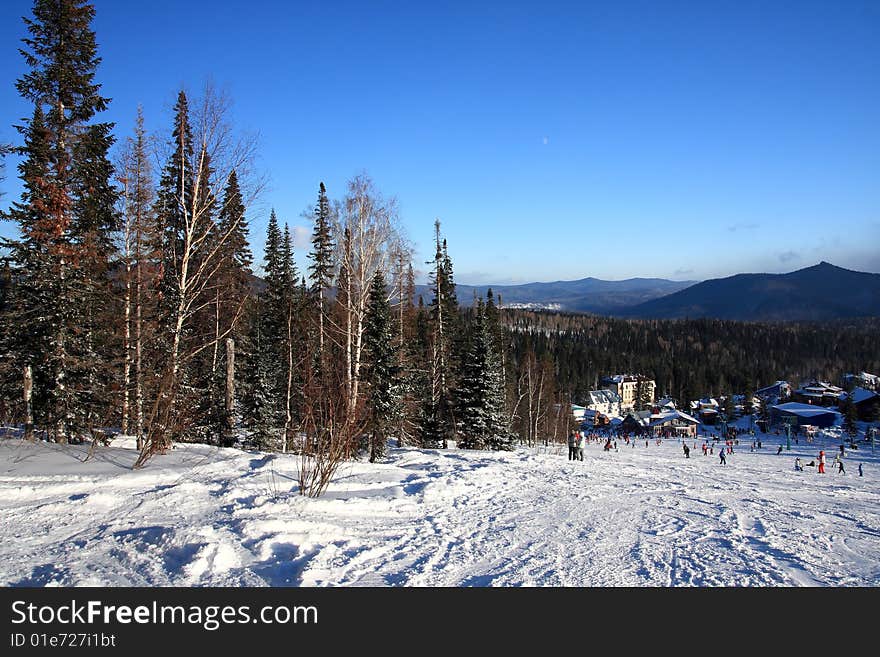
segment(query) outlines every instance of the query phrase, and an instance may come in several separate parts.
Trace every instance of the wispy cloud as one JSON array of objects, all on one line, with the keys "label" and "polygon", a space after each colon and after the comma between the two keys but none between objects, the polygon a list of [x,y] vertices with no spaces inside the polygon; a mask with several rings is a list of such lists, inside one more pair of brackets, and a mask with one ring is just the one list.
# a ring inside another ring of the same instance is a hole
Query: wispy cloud
[{"label": "wispy cloud", "polygon": [[293,226],[291,237],[293,242],[294,248],[303,249],[310,247],[311,243],[311,229],[301,226]]},{"label": "wispy cloud", "polygon": [[797,260],[801,258],[801,255],[794,251],[790,250],[779,254],[779,260],[783,263],[788,263],[793,260]]},{"label": "wispy cloud", "polygon": [[683,276],[690,275],[694,273],[694,269],[679,269],[674,272],[673,276]]},{"label": "wispy cloud", "polygon": [[753,230],[759,228],[758,224],[754,223],[739,223],[728,226],[728,231],[733,232],[745,230]]}]

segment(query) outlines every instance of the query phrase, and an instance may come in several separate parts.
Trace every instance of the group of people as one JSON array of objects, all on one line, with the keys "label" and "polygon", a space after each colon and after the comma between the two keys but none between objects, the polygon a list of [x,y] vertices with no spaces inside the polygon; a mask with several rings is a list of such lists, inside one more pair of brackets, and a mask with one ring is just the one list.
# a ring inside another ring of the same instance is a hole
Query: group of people
[{"label": "group of people", "polygon": [[[846,474],[845,470],[843,457],[845,454],[844,446],[840,445],[840,453],[836,455],[834,463],[837,465],[839,474]],[[818,457],[818,473],[825,474],[826,456],[824,450],[820,450]],[[799,456],[795,458],[795,471],[803,471],[804,467]],[[859,477],[863,476],[863,465],[859,463],[858,469]],[[817,465],[816,460],[813,460],[805,465],[809,467],[813,467]]]},{"label": "group of people", "polygon": [[568,438],[569,454],[569,460],[584,460],[584,450],[586,446],[586,436],[583,432],[579,432],[576,430],[572,430]]},{"label": "group of people", "polygon": [[[585,431],[572,430],[568,438],[569,460],[584,460],[584,452],[588,437]],[[795,471],[804,471],[804,465],[811,467],[818,466],[818,473],[825,474],[826,458],[825,451],[821,449],[816,460],[803,464],[799,456],[795,458]],[[734,453],[733,445],[738,442],[736,438],[726,440],[724,445],[719,450],[720,465],[727,465],[727,456]],[[834,463],[838,466],[838,474],[845,474],[845,470],[843,458],[845,454],[844,446],[840,445],[840,453],[836,455]],[[702,451],[704,456],[714,453],[713,447],[715,438],[711,444],[707,441],[702,443]],[[618,451],[616,442],[607,436],[603,449],[607,451],[613,450]],[[682,445],[685,458],[689,458],[691,449],[683,440]],[[625,434],[624,439],[626,443],[635,446],[635,441]],[[589,437],[591,441],[600,442],[599,436],[591,434]],[[859,476],[863,476],[863,467],[861,462],[858,467]],[[777,451],[777,455],[782,453],[783,448],[781,444]],[[757,444],[752,442],[752,452]],[[759,440],[756,447],[762,447]],[[646,439],[646,448],[649,443]]]}]

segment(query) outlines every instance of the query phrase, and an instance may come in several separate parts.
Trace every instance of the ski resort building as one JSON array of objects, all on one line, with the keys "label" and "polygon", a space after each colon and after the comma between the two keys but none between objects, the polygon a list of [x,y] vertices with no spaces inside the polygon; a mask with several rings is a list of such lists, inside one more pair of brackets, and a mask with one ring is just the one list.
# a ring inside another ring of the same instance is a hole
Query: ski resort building
[{"label": "ski resort building", "polygon": [[685,413],[678,410],[674,410],[651,415],[648,421],[648,428],[654,435],[666,437],[686,437],[691,438],[696,437],[699,421],[695,418]]},{"label": "ski resort building", "polygon": [[814,380],[807,383],[802,384],[800,388],[794,391],[792,397],[793,401],[802,403],[820,406],[831,406],[836,407],[840,400],[843,389],[826,382]]},{"label": "ski resort building", "polygon": [[813,405],[794,402],[790,402],[770,407],[771,425],[776,426],[789,423],[795,426],[813,425],[823,429],[834,425],[840,413],[832,409]]},{"label": "ski resort building", "polygon": [[755,391],[755,396],[763,400],[769,404],[777,404],[786,400],[791,396],[792,392],[791,386],[787,381],[779,380],[773,384]]},{"label": "ski resort building", "polygon": [[604,377],[601,381],[602,388],[613,392],[621,398],[620,407],[621,412],[632,409],[636,403],[636,398],[639,386],[643,387],[646,404],[653,405],[655,398],[655,381],[641,375],[620,374]]},{"label": "ski resort building", "polygon": [[876,392],[880,391],[880,376],[864,372],[856,374],[848,373],[843,375],[841,382],[843,387],[848,389],[852,386],[860,387],[872,391]]},{"label": "ski resort building", "polygon": [[857,387],[850,393],[844,396],[844,400],[841,401],[841,410],[842,412],[846,397],[851,396],[857,411],[858,419],[863,421],[870,422],[875,420],[880,410],[880,394],[862,387]]},{"label": "ski resort building", "polygon": [[587,399],[586,408],[597,412],[608,417],[617,416],[621,415],[621,409],[622,399],[616,392],[606,389],[601,389],[587,392]]}]

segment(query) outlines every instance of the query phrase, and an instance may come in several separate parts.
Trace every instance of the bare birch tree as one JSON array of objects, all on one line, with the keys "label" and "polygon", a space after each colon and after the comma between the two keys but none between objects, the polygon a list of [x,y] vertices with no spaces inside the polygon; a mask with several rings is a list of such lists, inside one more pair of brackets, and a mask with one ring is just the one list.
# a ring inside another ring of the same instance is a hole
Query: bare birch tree
[{"label": "bare birch tree", "polygon": [[359,397],[363,348],[364,321],[369,295],[370,282],[376,270],[388,271],[390,258],[395,244],[399,242],[398,216],[396,199],[385,199],[376,190],[372,181],[367,175],[361,174],[349,181],[347,193],[341,205],[336,233],[343,236],[339,245],[337,259],[344,274],[346,288],[339,297],[343,305],[344,323],[342,341],[344,345],[346,365],[345,372],[345,383],[347,395],[346,409],[350,421],[355,421],[355,411]]},{"label": "bare birch tree", "polygon": [[[211,349],[230,334],[232,329],[206,336],[187,336],[184,329],[198,312],[213,303],[214,296],[210,293],[220,266],[223,247],[242,218],[235,219],[222,231],[217,231],[211,214],[220,207],[222,211],[223,187],[234,170],[240,180],[251,180],[250,186],[241,185],[246,197],[252,201],[263,185],[251,176],[256,144],[254,137],[237,137],[228,120],[230,105],[229,98],[218,93],[208,84],[193,119],[194,162],[185,152],[182,136],[174,146],[179,149],[179,190],[199,190],[190,194],[180,191],[174,200],[181,218],[178,261],[174,272],[175,302],[170,319],[170,342],[162,369],[163,375],[153,408],[147,440],[134,467],[141,467],[155,454],[165,452],[171,444],[171,429],[180,429],[180,422],[175,422],[173,408],[180,395],[180,375],[182,366],[206,349]],[[241,316],[242,305],[235,312],[236,317]]]}]

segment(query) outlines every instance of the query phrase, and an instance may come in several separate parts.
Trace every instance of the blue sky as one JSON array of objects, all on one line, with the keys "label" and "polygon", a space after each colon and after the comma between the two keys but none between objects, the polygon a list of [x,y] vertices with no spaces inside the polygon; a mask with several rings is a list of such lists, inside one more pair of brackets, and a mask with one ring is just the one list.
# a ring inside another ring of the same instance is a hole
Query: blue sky
[{"label": "blue sky", "polygon": [[[96,77],[113,101],[106,115],[122,139],[130,133],[138,102],[144,106],[148,130],[165,132],[178,88],[198,92],[208,77],[232,96],[237,127],[260,134],[260,165],[271,185],[249,215],[255,250],[260,257],[269,207],[305,236],[311,228],[299,215],[314,202],[321,179],[332,197],[341,197],[347,178],[366,170],[383,194],[397,197],[406,231],[417,247],[417,266],[430,257],[433,220],[439,216],[459,283],[497,283],[643,276],[699,280],[743,272],[785,272],[826,260],[851,269],[880,272],[880,3],[873,1],[532,2],[240,2],[95,0],[95,29],[103,62]],[[18,50],[31,1],[3,0],[0,9],[0,139],[17,140],[12,124],[30,113],[12,85],[26,69]],[[14,161],[7,166],[3,205],[19,195]],[[15,234],[8,223],[0,234]]]}]

